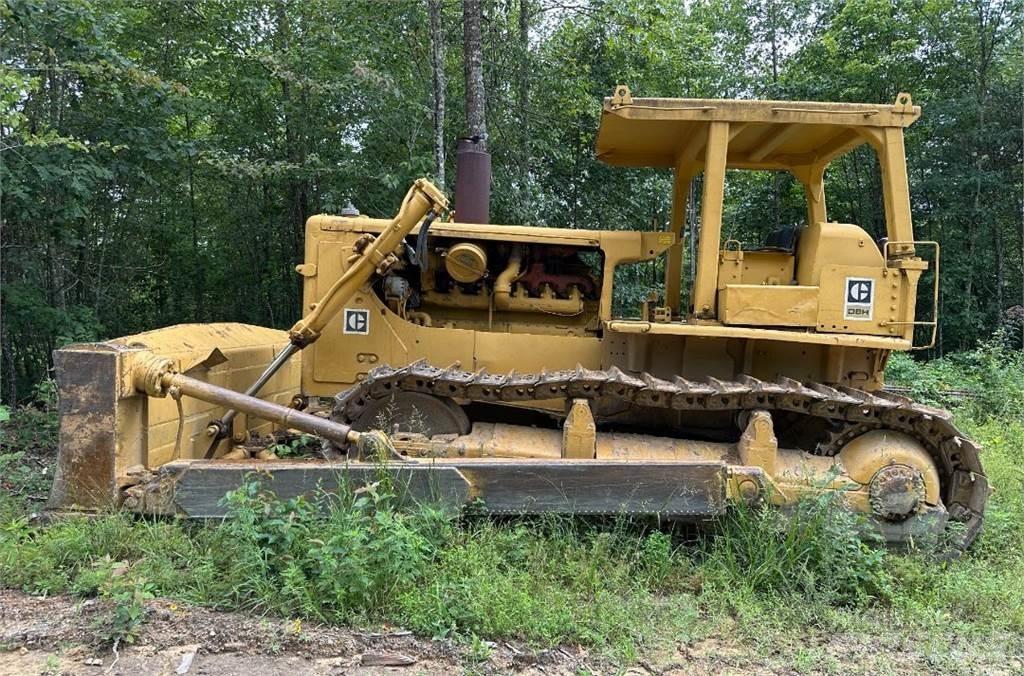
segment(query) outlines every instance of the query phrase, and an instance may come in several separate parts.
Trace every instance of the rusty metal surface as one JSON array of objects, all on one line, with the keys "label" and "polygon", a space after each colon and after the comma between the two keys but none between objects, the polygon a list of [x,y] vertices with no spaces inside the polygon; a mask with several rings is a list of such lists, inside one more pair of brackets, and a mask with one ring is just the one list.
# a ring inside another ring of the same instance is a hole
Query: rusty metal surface
[{"label": "rusty metal surface", "polygon": [[879,469],[869,484],[871,510],[881,518],[894,522],[903,520],[916,511],[918,507],[925,499],[924,479],[919,471],[906,465],[894,464]]},{"label": "rusty metal surface", "polygon": [[333,463],[326,461],[177,461],[161,467],[156,481],[143,489],[153,495],[165,495],[162,509],[154,509],[154,503],[130,505],[142,511],[174,512],[194,518],[222,517],[227,513],[222,497],[248,479],[256,479],[282,499],[336,492],[342,487],[352,490],[382,481],[386,475],[393,484],[400,504],[431,503],[457,510],[479,498],[481,512],[497,514],[655,514],[667,517],[699,520],[720,514],[726,509],[726,464],[713,462],[663,462],[637,463],[625,461],[469,460],[471,459],[380,464],[364,462]]},{"label": "rusty metal surface", "polygon": [[261,419],[273,422],[284,428],[293,428],[312,434],[318,435],[339,444],[347,443],[352,432],[351,427],[333,421],[221,387],[181,374],[168,372],[162,376],[161,385],[167,391],[177,388],[181,394],[189,396],[236,411],[240,411]]},{"label": "rusty metal surface", "polygon": [[[418,392],[482,402],[505,403],[571,398],[589,399],[599,411],[603,402],[613,401],[639,407],[668,408],[687,411],[765,410],[794,412],[825,418],[855,430],[888,429],[902,432],[920,441],[930,452],[940,474],[943,501],[951,519],[964,523],[963,547],[970,543],[979,533],[990,488],[980,463],[977,447],[956,429],[948,412],[918,404],[898,395],[879,392],[872,394],[845,387],[834,388],[816,383],[804,383],[783,377],[772,383],[745,376],[730,382],[709,377],[699,382],[676,377],[672,382],[644,374],[635,377],[615,368],[606,370],[574,369],[530,374],[471,372],[455,368],[439,368],[422,361],[399,368],[377,367],[361,384],[338,395],[332,416],[343,423],[355,420],[371,403],[396,391]],[[841,437],[818,449],[819,454],[836,455],[846,439]]]},{"label": "rusty metal surface", "polygon": [[642,462],[595,460],[482,460],[451,461],[468,479],[476,495],[483,499],[483,511],[496,514],[547,513],[576,514],[647,514],[678,518],[707,518],[723,513],[726,507],[726,464],[710,462]]},{"label": "rusty metal surface", "polygon": [[483,144],[469,138],[463,138],[458,140],[455,194],[455,211],[460,222],[485,224],[489,222],[490,185],[491,181],[491,158]]},{"label": "rusty metal surface", "polygon": [[383,466],[370,463],[331,463],[324,461],[306,461],[242,462],[193,460],[169,463],[160,468],[157,484],[148,488],[153,491],[166,489],[174,510],[191,518],[213,518],[226,516],[227,510],[222,498],[226,493],[239,487],[248,479],[258,480],[282,500],[302,495],[312,497],[326,493],[337,493],[341,486],[351,490],[379,482],[386,476],[390,477],[400,502],[408,505],[423,502],[456,508],[466,504],[470,497],[470,486],[455,467],[432,466],[428,464],[398,464]]},{"label": "rusty metal surface", "polygon": [[208,357],[213,349],[218,349],[227,354],[235,350],[250,349],[264,350],[265,357],[260,357],[268,362],[273,356],[273,349],[287,342],[287,333],[276,329],[238,323],[215,322],[202,324],[194,323],[176,325],[113,339],[104,344],[119,345],[128,348],[143,348],[175,360],[178,368],[184,373]]},{"label": "rusty metal surface", "polygon": [[[235,391],[244,391],[260,376],[267,364],[280,355],[280,347],[288,343],[287,333],[279,330],[236,323],[214,323],[210,324],[184,324],[117,339],[109,343],[124,345],[125,352],[122,361],[122,377],[126,379],[121,396],[136,403],[138,410],[132,417],[138,431],[134,438],[122,434],[118,453],[135,456],[130,464],[140,463],[150,468],[178,458],[202,457],[210,446],[207,430],[210,423],[225,414],[221,407],[188,397],[181,401],[181,410],[172,398],[149,398],[135,392],[131,382],[135,359],[144,357],[146,353],[170,359],[176,371],[214,385]],[[262,388],[260,398],[286,406],[299,392],[301,367],[298,359],[292,359]],[[252,417],[241,416],[233,431],[240,434],[246,430],[254,434],[269,434],[273,427]],[[132,446],[138,447],[136,451],[127,451]]]},{"label": "rusty metal surface", "polygon": [[[120,496],[118,488],[131,467],[157,467],[177,457],[192,457],[209,421],[222,412],[218,407],[188,398],[179,403],[171,399],[150,399],[135,390],[132,376],[137,360],[148,353],[165,358],[179,371],[227,389],[244,389],[274,355],[274,348],[288,339],[284,331],[233,323],[179,325],[99,343],[70,345],[54,352],[60,411],[59,455],[48,507],[53,510],[103,510],[117,506]],[[295,363],[276,377],[263,397],[271,401],[288,403],[298,391],[300,369]],[[271,425],[251,418],[245,422],[256,433],[270,433]]]},{"label": "rusty metal surface", "polygon": [[90,345],[55,352],[55,368],[59,391],[59,457],[47,509],[60,510],[100,510],[116,505],[115,465],[117,452],[118,346]]}]

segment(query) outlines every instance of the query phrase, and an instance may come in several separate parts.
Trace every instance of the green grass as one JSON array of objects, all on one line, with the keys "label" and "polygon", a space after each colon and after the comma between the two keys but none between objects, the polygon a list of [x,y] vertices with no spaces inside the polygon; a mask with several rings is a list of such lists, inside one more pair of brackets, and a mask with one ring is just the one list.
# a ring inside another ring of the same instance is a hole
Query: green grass
[{"label": "green grass", "polygon": [[942,563],[926,552],[893,554],[858,536],[862,524],[827,497],[803,503],[789,520],[770,510],[735,510],[712,532],[675,531],[643,521],[563,519],[492,520],[469,516],[454,519],[430,508],[396,510],[386,489],[342,497],[324,497],[326,506],[306,500],[279,501],[252,482],[226,498],[230,516],[217,524],[145,519],[120,513],[37,526],[26,516],[43,481],[32,468],[52,457],[52,411],[18,411],[0,427],[5,447],[0,462],[7,491],[0,491],[0,584],[36,593],[64,593],[104,599],[111,608],[96,632],[103,642],[131,641],[144,617],[144,600],[156,595],[221,609],[250,609],[282,616],[360,625],[388,622],[428,635],[462,638],[471,646],[493,639],[519,639],[537,647],[576,642],[624,663],[672,644],[726,635],[797,671],[839,669],[827,649],[832,636],[861,637],[896,649],[910,641],[926,669],[955,670],[962,643],[1019,653],[1024,635],[1024,434],[1021,355],[987,347],[972,354],[924,366],[897,358],[892,373],[932,402],[947,385],[968,383],[993,389],[957,408],[958,423],[984,447],[983,463],[996,491],[990,500],[984,533],[963,557]]}]

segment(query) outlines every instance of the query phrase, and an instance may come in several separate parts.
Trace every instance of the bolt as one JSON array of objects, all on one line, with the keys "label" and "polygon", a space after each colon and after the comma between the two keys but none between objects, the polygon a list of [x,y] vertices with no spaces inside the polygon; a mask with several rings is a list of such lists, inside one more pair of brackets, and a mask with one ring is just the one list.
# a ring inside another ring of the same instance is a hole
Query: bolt
[{"label": "bolt", "polygon": [[759,497],[760,491],[756,483],[749,479],[744,479],[739,483],[738,490],[741,500],[747,504],[752,504],[756,502]]}]

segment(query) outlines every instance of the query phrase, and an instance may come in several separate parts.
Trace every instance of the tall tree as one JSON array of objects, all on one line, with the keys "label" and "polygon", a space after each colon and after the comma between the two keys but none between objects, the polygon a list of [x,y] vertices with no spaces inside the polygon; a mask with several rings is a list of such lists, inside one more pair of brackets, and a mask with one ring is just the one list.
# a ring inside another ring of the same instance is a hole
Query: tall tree
[{"label": "tall tree", "polygon": [[[518,78],[518,100],[520,132],[520,156],[519,160],[521,180],[525,189],[528,180],[530,156],[529,111],[529,87],[532,74],[530,68],[529,34],[530,16],[529,0],[519,0],[518,13],[518,42],[520,54],[520,60]],[[528,190],[523,190],[524,195],[528,194]]]},{"label": "tall tree", "polygon": [[485,148],[487,134],[485,92],[483,74],[483,50],[481,30],[482,18],[481,0],[463,0],[463,49],[465,76],[465,111],[468,136],[480,138]]},{"label": "tall tree", "polygon": [[445,184],[445,164],[446,160],[445,145],[445,92],[446,82],[444,65],[444,35],[442,17],[442,0],[427,0],[430,29],[432,88],[433,155],[434,159],[434,176],[439,186],[443,191]]}]

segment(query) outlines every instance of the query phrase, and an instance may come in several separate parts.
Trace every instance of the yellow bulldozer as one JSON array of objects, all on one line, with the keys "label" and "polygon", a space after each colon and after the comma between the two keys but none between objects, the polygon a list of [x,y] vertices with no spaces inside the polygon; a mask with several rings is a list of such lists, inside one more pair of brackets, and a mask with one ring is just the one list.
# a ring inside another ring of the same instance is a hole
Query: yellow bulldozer
[{"label": "yellow bulldozer", "polygon": [[[404,500],[436,500],[455,509],[472,502],[489,513],[656,514],[668,519],[706,521],[739,503],[791,505],[805,496],[837,490],[848,508],[865,514],[890,544],[946,533],[966,547],[979,533],[989,489],[976,446],[954,427],[949,414],[884,390],[883,373],[889,354],[934,342],[940,247],[914,238],[902,131],[921,115],[907,93],[888,104],[638,98],[622,85],[603,104],[595,154],[608,165],[670,169],[674,177],[670,224],[664,231],[604,231],[487,224],[449,211],[446,196],[424,178],[415,182],[392,220],[318,214],[307,221],[303,278],[305,315],[289,332],[238,324],[180,325],[106,342],[70,346],[55,353],[61,410],[59,468],[49,507],[56,510],[126,509],[143,513],[212,517],[223,515],[223,495],[255,474],[282,498],[376,481],[386,471]],[[723,237],[723,195],[727,169],[787,171],[804,186],[807,224],[775,232],[756,248]],[[828,221],[824,175],[832,160],[866,143],[880,164],[887,236],[878,243],[859,225]],[[664,280],[626,317],[613,302],[617,267],[663,258]],[[313,435],[320,441],[304,457],[280,457],[265,440],[286,430]],[[700,213],[688,220],[689,189],[700,174]],[[691,244],[692,283],[683,284],[686,242]]]}]

